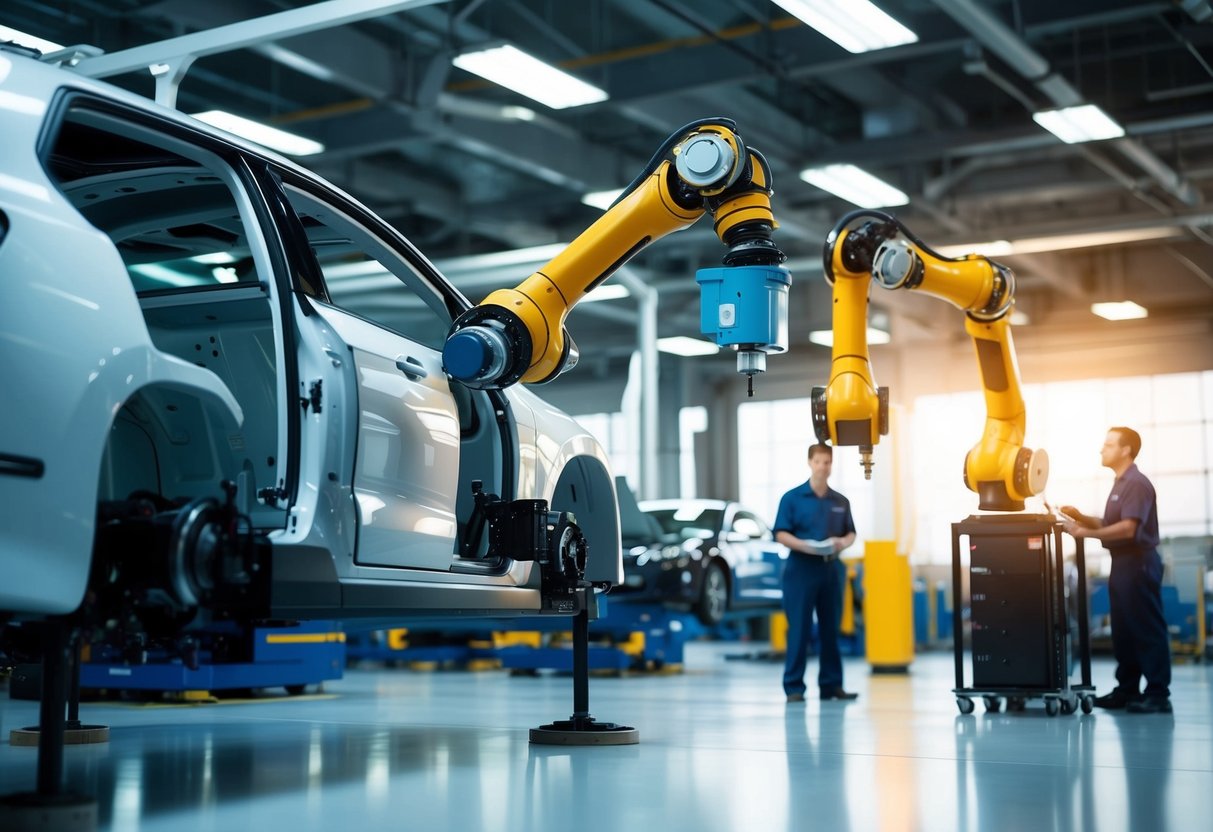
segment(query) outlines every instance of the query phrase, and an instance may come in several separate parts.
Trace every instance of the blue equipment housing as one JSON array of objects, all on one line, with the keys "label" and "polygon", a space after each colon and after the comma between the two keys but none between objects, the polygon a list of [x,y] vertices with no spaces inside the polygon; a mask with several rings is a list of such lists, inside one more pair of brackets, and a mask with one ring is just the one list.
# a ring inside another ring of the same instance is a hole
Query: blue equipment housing
[{"label": "blue equipment housing", "polygon": [[791,282],[790,272],[783,267],[771,265],[748,265],[700,269],[696,275],[696,281],[700,286],[701,332],[713,339],[718,346],[742,346],[768,353],[786,352],[788,342],[788,292]]}]

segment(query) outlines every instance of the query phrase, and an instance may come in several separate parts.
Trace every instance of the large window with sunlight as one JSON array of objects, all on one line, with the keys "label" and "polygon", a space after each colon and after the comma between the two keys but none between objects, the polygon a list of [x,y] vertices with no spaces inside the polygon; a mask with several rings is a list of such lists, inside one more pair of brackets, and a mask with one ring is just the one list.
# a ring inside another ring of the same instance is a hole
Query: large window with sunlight
[{"label": "large window with sunlight", "polygon": [[[1027,446],[1049,451],[1051,473],[1045,496],[1052,505],[1071,504],[1091,515],[1101,515],[1114,475],[1100,465],[1099,450],[1108,427],[1123,425],[1139,431],[1144,445],[1136,463],[1157,488],[1160,531],[1164,538],[1213,534],[1213,372],[1193,373],[1025,385],[1024,396],[1028,419]],[[950,524],[975,512],[977,499],[962,485],[961,469],[966,451],[979,438],[985,409],[980,392],[920,397],[915,403],[910,435],[915,526],[912,533],[912,555],[917,563],[950,563]],[[1029,500],[1027,511],[1044,511],[1041,498]]]},{"label": "large window with sunlight", "polygon": [[[768,525],[774,521],[780,499],[784,493],[808,479],[807,450],[816,441],[812,426],[810,398],[797,398],[770,402],[745,402],[738,407],[738,465],[740,502],[756,511]],[[862,553],[863,540],[877,537],[877,480],[865,481],[857,450],[852,447],[835,448],[830,486],[849,499],[857,529],[857,542],[846,554]],[[891,508],[878,510],[891,512]]]},{"label": "large window with sunlight", "polygon": [[578,415],[575,420],[602,445],[608,457],[614,477],[624,476],[634,493],[639,485],[639,433],[636,421],[626,419],[622,412]]}]

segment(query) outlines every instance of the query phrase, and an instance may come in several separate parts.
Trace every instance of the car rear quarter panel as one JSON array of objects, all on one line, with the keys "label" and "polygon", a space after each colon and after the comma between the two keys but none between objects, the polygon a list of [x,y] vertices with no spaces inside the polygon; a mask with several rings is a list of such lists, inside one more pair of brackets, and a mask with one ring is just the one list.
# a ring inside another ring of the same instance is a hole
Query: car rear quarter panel
[{"label": "car rear quarter panel", "polygon": [[35,151],[46,108],[56,89],[45,72],[14,73],[14,60],[0,54],[0,207],[9,219],[9,232],[0,247],[0,382],[5,401],[0,410],[0,452],[41,460],[45,469],[40,477],[0,476],[0,610],[36,614],[66,614],[80,604],[88,575],[102,455],[113,419],[125,401],[146,385],[161,384],[196,395],[224,425],[237,426],[241,419],[238,404],[214,374],[157,351],[152,343],[123,263],[109,238],[89,225],[58,192],[41,167]]}]

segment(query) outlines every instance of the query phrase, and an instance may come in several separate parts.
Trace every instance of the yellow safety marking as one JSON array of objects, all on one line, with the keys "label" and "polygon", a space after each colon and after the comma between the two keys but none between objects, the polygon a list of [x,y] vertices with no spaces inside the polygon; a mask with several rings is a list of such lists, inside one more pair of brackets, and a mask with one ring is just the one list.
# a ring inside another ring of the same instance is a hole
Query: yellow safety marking
[{"label": "yellow safety marking", "polygon": [[408,645],[407,638],[408,630],[403,628],[391,629],[387,631],[387,644],[389,649],[397,651],[407,649]]},{"label": "yellow safety marking", "polygon": [[617,648],[626,655],[635,656],[642,656],[645,648],[645,635],[643,631],[635,631],[630,633],[627,641],[618,645]]},{"label": "yellow safety marking", "polygon": [[346,635],[342,632],[331,632],[329,633],[292,634],[266,634],[265,639],[267,644],[290,644],[313,643],[342,643],[346,641]]},{"label": "yellow safety marking", "polygon": [[525,646],[533,648],[538,648],[542,646],[542,633],[535,631],[493,631],[493,648],[498,649],[516,646]]}]

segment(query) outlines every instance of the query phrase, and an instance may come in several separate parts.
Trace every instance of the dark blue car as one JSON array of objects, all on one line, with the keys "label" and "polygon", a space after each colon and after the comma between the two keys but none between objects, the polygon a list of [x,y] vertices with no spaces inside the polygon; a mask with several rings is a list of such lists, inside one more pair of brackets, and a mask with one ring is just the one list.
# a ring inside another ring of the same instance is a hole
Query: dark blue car
[{"label": "dark blue car", "polygon": [[768,526],[758,515],[733,501],[692,499],[651,500],[638,503],[640,517],[627,518],[625,494],[620,493],[624,545],[623,554],[625,581],[612,592],[621,599],[659,602],[675,608],[689,608],[707,625],[720,623],[727,611],[748,608],[779,608],[782,599],[781,580],[788,553],[786,547],[775,542]]}]

